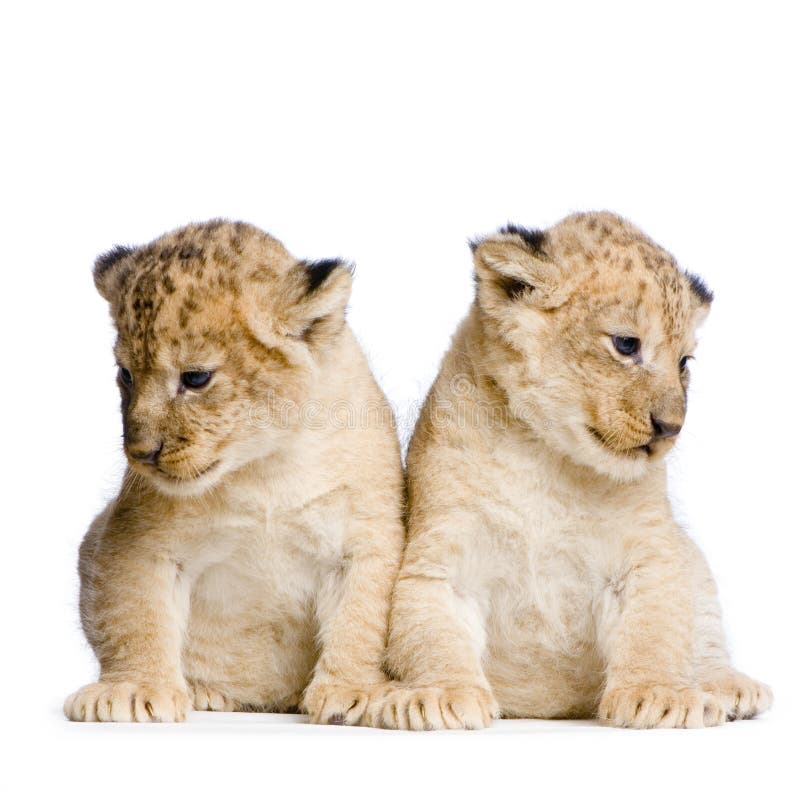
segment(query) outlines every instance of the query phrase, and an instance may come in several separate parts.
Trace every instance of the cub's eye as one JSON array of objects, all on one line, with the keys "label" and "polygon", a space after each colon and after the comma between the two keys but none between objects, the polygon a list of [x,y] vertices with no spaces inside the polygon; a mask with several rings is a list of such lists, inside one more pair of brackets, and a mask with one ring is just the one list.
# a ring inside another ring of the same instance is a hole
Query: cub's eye
[{"label": "cub's eye", "polygon": [[212,377],[212,371],[188,371],[181,374],[181,382],[184,388],[198,389],[207,385]]},{"label": "cub's eye", "polygon": [[694,357],[686,355],[681,358],[679,364],[680,370],[683,371],[687,368],[689,360],[690,360]]},{"label": "cub's eye", "polygon": [[124,367],[120,367],[118,373],[119,379],[125,387],[130,388],[133,383],[133,377],[131,373],[128,369]]},{"label": "cub's eye", "polygon": [[616,349],[620,354],[628,356],[636,354],[640,348],[640,341],[637,337],[613,336],[611,341]]}]

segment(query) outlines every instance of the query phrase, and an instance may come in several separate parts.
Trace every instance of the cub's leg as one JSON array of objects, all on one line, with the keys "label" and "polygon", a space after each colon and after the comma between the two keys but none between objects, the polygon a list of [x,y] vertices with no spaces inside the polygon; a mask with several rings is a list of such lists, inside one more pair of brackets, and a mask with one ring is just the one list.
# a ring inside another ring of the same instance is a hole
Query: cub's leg
[{"label": "cub's leg", "polygon": [[489,726],[499,711],[480,663],[485,645],[485,614],[478,593],[470,594],[460,580],[457,589],[451,577],[457,570],[453,555],[454,551],[437,531],[413,530],[394,592],[388,651],[388,668],[403,682],[390,689],[371,710],[370,721],[373,725],[392,728],[423,730],[450,728],[475,729]]},{"label": "cub's leg", "polygon": [[681,728],[717,725],[725,721],[725,711],[718,697],[697,685],[694,680],[693,649],[694,620],[693,577],[688,546],[682,533],[678,529],[669,528],[662,530],[654,529],[639,537],[629,537],[625,550],[625,562],[619,576],[619,609],[617,615],[607,615],[598,629],[599,641],[607,662],[606,684],[598,712],[599,718],[623,727],[648,728],[658,727]]},{"label": "cub's leg", "polygon": [[72,721],[171,722],[183,720],[190,707],[190,700],[181,671],[180,657],[182,632],[188,611],[189,589],[172,560],[165,554],[137,540],[136,533],[115,531],[113,518],[107,531],[91,530],[81,550],[81,611],[84,628],[100,664],[99,682],[84,686],[66,699],[63,712]]},{"label": "cub's leg", "polygon": [[317,617],[321,649],[313,677],[304,694],[303,709],[309,714],[312,723],[357,725],[361,723],[372,694],[387,683],[382,667],[385,651],[391,590],[398,570],[404,535],[403,526],[398,512],[397,518],[372,518],[352,522],[341,568],[329,571],[317,598]]}]

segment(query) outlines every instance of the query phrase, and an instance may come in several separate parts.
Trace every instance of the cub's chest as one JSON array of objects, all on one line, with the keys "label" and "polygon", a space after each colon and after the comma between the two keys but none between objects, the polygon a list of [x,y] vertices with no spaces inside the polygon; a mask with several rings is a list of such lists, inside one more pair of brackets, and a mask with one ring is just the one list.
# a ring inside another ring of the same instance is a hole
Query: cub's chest
[{"label": "cub's chest", "polygon": [[556,489],[541,481],[530,480],[507,488],[495,494],[492,508],[493,538],[499,550],[522,565],[526,563],[544,565],[553,558],[565,567],[583,567],[584,554],[595,547],[605,525],[603,516],[597,508],[568,492]]},{"label": "cub's chest", "polygon": [[604,578],[612,569],[610,562],[614,558],[605,531],[607,522],[598,510],[564,493],[548,491],[546,487],[529,483],[527,492],[505,498],[506,506],[502,516],[504,523],[497,526],[492,537],[496,568],[494,602],[509,618],[520,617],[528,624],[534,618],[551,629],[579,633],[590,626],[596,599],[604,584]]},{"label": "cub's chest", "polygon": [[254,517],[251,532],[263,551],[276,555],[283,553],[290,557],[323,565],[340,560],[343,555],[350,512],[349,496],[344,489],[335,489],[307,498],[284,500],[267,498],[260,504]]},{"label": "cub's chest", "polygon": [[216,519],[215,539],[201,571],[201,583],[207,593],[232,595],[275,593],[301,596],[313,592],[327,573],[339,569],[345,556],[348,509],[347,498],[343,492],[333,491],[299,504],[270,502],[268,498],[255,501],[251,498],[237,506],[232,503],[229,512]]}]

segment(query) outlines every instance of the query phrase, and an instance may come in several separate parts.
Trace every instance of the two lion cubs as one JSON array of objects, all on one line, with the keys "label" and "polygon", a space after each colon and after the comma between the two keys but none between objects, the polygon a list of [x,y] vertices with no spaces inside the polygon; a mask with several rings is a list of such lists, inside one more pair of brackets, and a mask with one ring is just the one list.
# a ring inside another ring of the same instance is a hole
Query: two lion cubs
[{"label": "two lion cubs", "polygon": [[80,550],[81,622],[100,663],[100,679],[67,698],[64,711],[72,720],[181,721],[189,710],[305,709],[315,722],[423,729],[484,727],[495,717],[594,717],[630,727],[697,727],[754,715],[770,706],[770,689],[733,670],[726,651],[714,583],[702,554],[673,520],[667,497],[664,458],[683,424],[695,330],[708,311],[712,296],[699,278],[681,272],[672,257],[626,221],[606,212],[571,216],[544,233],[511,226],[473,244],[477,294],[426,400],[408,453],[408,504],[405,510],[401,459],[391,412],[344,317],[352,275],[342,261],[299,262],[276,240],[252,226],[217,221],[183,228],[139,249],[118,248],[97,260],[94,279],[117,324],[116,354],[128,469],[119,496],[94,520]]}]

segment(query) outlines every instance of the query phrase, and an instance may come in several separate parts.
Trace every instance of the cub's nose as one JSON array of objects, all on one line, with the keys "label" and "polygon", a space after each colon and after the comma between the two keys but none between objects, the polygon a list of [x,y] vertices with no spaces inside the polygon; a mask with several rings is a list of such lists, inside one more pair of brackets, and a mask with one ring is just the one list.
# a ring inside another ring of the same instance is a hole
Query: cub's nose
[{"label": "cub's nose", "polygon": [[657,440],[662,439],[670,438],[678,435],[682,427],[682,424],[675,424],[657,418],[651,415],[651,420],[653,431],[653,438]]},{"label": "cub's nose", "polygon": [[155,465],[157,462],[164,443],[159,443],[158,448],[147,451],[143,449],[137,449],[133,447],[128,448],[129,455],[134,459],[142,463]]}]

